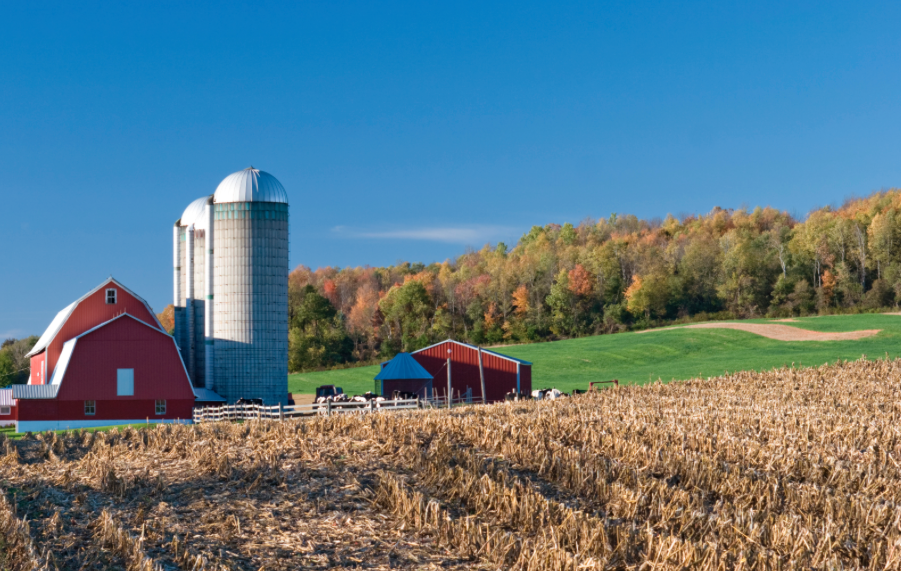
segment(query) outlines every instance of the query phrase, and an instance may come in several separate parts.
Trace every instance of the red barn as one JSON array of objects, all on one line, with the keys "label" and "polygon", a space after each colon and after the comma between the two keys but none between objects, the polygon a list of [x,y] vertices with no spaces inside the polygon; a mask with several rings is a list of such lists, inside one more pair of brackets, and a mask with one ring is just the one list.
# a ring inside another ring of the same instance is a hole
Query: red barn
[{"label": "red barn", "polygon": [[[458,394],[465,396],[470,389],[473,400],[480,401],[482,397],[479,367],[479,347],[452,340],[447,340],[411,353],[414,359],[433,376],[433,388],[436,395],[445,397],[447,393],[448,361],[450,357],[451,385],[455,399]],[[531,392],[531,363],[481,348],[482,361],[484,372],[487,401],[492,402],[503,401],[506,393],[514,390],[527,393]]]},{"label": "red barn", "polygon": [[17,411],[16,402],[12,396],[12,389],[6,388],[8,389],[0,389],[0,427],[15,425]]},{"label": "red barn", "polygon": [[18,432],[98,426],[128,423],[190,421],[195,395],[174,339],[165,332],[146,302],[114,279],[110,278],[59,313],[30,353],[32,368],[29,384],[12,386],[12,396],[16,404],[16,424]]}]

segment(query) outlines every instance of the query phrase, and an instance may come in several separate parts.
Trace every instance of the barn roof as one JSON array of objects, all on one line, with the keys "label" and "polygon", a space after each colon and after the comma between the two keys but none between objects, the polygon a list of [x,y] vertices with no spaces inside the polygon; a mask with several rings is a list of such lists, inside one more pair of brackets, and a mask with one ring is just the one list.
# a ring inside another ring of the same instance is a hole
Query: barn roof
[{"label": "barn roof", "polygon": [[[487,349],[481,348],[482,352],[496,357],[525,365],[531,366],[533,364],[530,362],[505,355]],[[446,340],[412,352],[415,354],[440,345],[444,343],[452,343],[466,347],[475,350],[479,350],[478,346],[473,345],[451,339]]]},{"label": "barn roof", "polygon": [[149,313],[154,319],[159,330],[165,332],[161,324],[152,309],[146,301],[128,288],[113,278],[110,277],[58,313],[30,352],[25,357],[29,357],[37,354],[44,350],[50,344],[79,304],[90,296],[111,283],[122,289],[144,304]]},{"label": "barn roof", "polygon": [[55,399],[60,385],[12,385],[12,397],[15,399]]},{"label": "barn roof", "polygon": [[12,388],[7,388],[5,389],[0,389],[0,406],[15,406],[15,402],[12,395]]},{"label": "barn roof", "polygon": [[227,399],[221,396],[217,393],[212,390],[204,388],[193,388],[194,393],[196,401],[205,402],[227,402]]},{"label": "barn roof", "polygon": [[419,380],[430,380],[434,377],[424,368],[408,353],[399,353],[383,367],[381,371],[375,376],[375,380],[400,380],[404,379]]}]

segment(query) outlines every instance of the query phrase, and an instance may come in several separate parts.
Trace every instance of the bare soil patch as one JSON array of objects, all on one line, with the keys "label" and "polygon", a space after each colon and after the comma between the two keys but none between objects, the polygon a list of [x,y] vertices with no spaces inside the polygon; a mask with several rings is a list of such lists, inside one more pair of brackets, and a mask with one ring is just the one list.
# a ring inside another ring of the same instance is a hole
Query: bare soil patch
[{"label": "bare soil patch", "polygon": [[723,322],[721,323],[704,323],[685,326],[686,329],[730,329],[744,331],[780,341],[828,341],[855,340],[873,336],[879,333],[880,329],[873,329],[843,332],[822,332],[806,330],[795,327],[773,323],[768,324]]}]

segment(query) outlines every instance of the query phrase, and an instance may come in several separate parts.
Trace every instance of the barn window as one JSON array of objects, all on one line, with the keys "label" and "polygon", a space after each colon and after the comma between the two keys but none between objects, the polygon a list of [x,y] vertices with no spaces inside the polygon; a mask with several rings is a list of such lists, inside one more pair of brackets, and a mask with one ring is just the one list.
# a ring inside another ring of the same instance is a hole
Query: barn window
[{"label": "barn window", "polygon": [[0,415],[9,415],[11,412],[11,408],[8,406],[0,406]]},{"label": "barn window", "polygon": [[166,414],[166,400],[155,400],[155,415],[161,415]]},{"label": "barn window", "polygon": [[96,411],[96,401],[92,400],[84,401],[84,407],[85,415],[95,415]]},{"label": "barn window", "polygon": [[106,304],[117,304],[117,289],[111,288],[106,290]]},{"label": "barn window", "polygon": [[134,369],[117,369],[117,396],[134,396]]}]

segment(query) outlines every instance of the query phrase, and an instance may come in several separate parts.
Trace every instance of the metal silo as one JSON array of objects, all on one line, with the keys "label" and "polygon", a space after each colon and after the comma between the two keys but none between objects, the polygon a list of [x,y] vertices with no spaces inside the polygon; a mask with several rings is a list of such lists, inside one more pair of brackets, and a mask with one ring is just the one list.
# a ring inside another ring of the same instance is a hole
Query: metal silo
[{"label": "metal silo", "polygon": [[[177,225],[175,246],[176,268],[176,338],[189,366],[189,373],[195,386],[211,389],[232,402],[242,398],[262,398],[266,404],[287,403],[288,291],[288,195],[278,180],[270,174],[251,167],[228,176],[219,185],[211,198],[199,199],[190,205]],[[189,240],[193,240],[193,248],[186,247]]]}]

